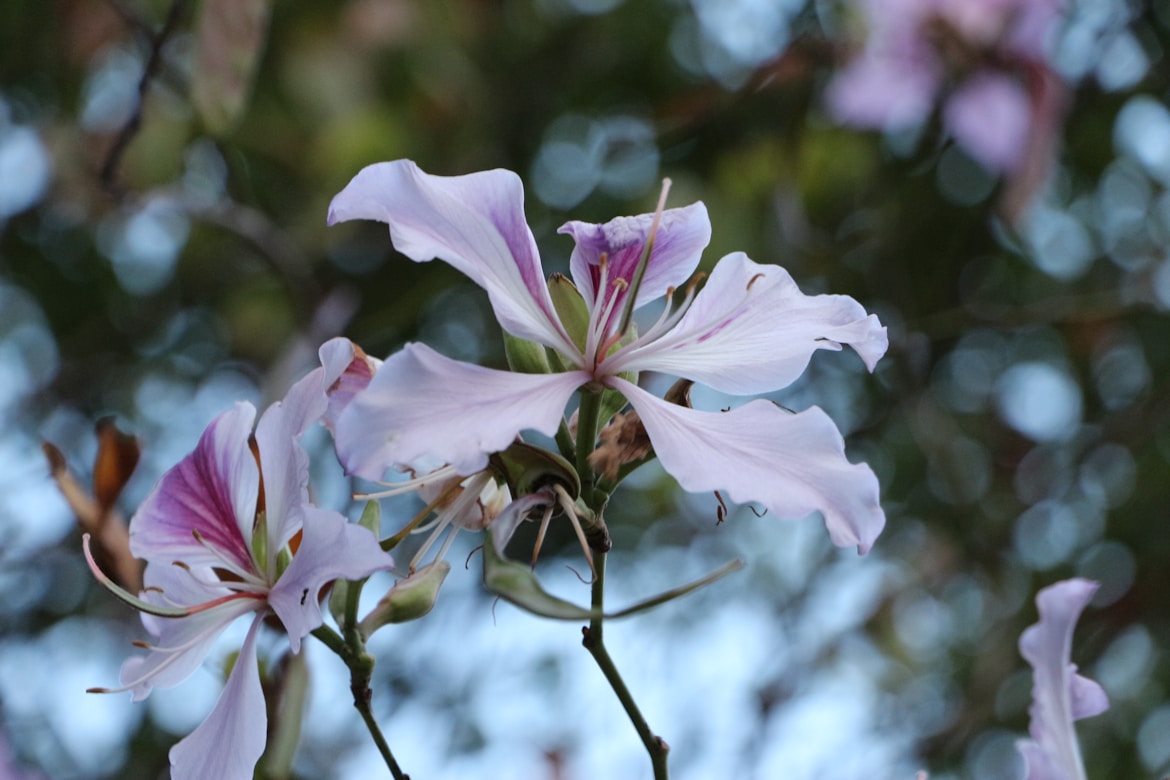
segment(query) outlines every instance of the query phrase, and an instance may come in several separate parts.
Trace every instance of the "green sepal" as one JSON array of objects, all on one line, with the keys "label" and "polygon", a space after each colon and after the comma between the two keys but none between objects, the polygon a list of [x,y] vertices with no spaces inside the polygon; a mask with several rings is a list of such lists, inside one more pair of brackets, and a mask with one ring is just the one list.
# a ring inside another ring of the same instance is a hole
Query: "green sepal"
[{"label": "green sepal", "polygon": [[[347,628],[346,613],[347,600],[350,583],[344,579],[339,579],[333,582],[328,603],[329,611],[340,629],[344,632]],[[359,587],[361,585],[354,583]]]},{"label": "green sepal", "polygon": [[737,558],[703,578],[642,601],[624,609],[609,613],[584,608],[553,595],[544,590],[530,567],[504,558],[497,552],[493,529],[488,528],[489,538],[483,547],[484,583],[487,590],[522,609],[538,616],[560,620],[586,621],[600,618],[615,619],[633,615],[692,592],[742,568],[744,564]]},{"label": "green sepal", "polygon": [[506,358],[509,367],[513,372],[529,374],[547,374],[552,372],[544,346],[512,335],[506,332],[503,333]]},{"label": "green sepal", "polygon": [[528,495],[551,483],[560,483],[574,500],[581,493],[581,482],[576,470],[565,458],[558,454],[521,441],[515,441],[505,451],[489,456],[489,465],[498,478],[505,482],[514,498]]},{"label": "green sepal", "polygon": [[601,616],[601,613],[586,609],[548,593],[540,584],[532,570],[527,566],[504,558],[497,552],[493,529],[489,527],[489,538],[483,546],[483,579],[486,590],[537,616],[560,620],[589,621]]},{"label": "green sepal", "polygon": [[588,307],[583,297],[570,279],[562,274],[554,272],[548,280],[548,287],[553,305],[562,324],[576,347],[583,353],[585,349],[590,317]]},{"label": "green sepal", "polygon": [[266,512],[262,511],[256,514],[253,526],[251,542],[251,551],[254,557],[256,563],[262,570],[266,569],[268,565],[267,550],[268,538],[266,520]]},{"label": "green sepal", "polygon": [[381,528],[381,508],[380,503],[372,500],[367,502],[357,523],[366,528],[372,532],[377,539],[380,536]]},{"label": "green sepal", "polygon": [[421,618],[430,612],[436,601],[439,590],[451,568],[449,563],[441,560],[417,570],[408,577],[397,582],[382,598],[372,611],[357,624],[363,640],[367,640],[375,631],[387,624],[407,622]]}]

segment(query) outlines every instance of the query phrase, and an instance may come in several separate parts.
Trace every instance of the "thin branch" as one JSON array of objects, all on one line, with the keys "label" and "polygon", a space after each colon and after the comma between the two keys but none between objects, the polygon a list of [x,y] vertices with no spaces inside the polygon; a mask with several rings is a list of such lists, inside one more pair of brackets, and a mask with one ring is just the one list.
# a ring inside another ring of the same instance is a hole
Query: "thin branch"
[{"label": "thin branch", "polygon": [[[150,47],[148,57],[138,84],[136,104],[114,140],[101,167],[99,177],[102,188],[113,198],[118,199],[125,193],[118,180],[118,169],[127,148],[141,128],[143,113],[147,94],[163,63],[163,49],[176,30],[185,13],[188,0],[173,0],[162,27],[158,33],[150,36]],[[113,3],[113,7],[136,28],[140,21],[121,4]]]}]

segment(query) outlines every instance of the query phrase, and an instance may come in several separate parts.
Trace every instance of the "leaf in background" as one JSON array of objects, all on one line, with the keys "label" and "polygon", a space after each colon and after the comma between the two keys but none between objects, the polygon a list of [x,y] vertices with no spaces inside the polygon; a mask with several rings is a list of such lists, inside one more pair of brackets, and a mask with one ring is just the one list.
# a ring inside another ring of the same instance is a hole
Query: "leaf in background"
[{"label": "leaf in background", "polygon": [[94,465],[93,484],[94,496],[102,512],[108,512],[114,505],[124,487],[132,475],[140,457],[141,448],[137,439],[131,435],[121,432],[112,418],[107,417],[97,421],[96,428],[98,447]]},{"label": "leaf in background", "polygon": [[239,119],[247,100],[258,60],[266,39],[270,9],[270,0],[203,0],[198,23],[194,78],[192,89],[192,101],[209,131],[220,136],[231,130]]}]

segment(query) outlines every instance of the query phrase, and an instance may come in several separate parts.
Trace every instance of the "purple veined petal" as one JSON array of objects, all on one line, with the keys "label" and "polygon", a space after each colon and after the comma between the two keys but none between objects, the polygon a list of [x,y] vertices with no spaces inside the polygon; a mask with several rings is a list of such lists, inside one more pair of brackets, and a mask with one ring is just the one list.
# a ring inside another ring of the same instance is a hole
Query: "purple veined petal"
[{"label": "purple veined petal", "polygon": [[380,548],[377,538],[369,529],[350,523],[341,514],[307,505],[302,539],[295,555],[269,594],[268,602],[287,630],[293,652],[299,652],[301,639],[322,624],[323,618],[319,600],[321,588],[336,579],[357,580],[393,566],[393,558]]},{"label": "purple veined petal", "polygon": [[265,701],[259,675],[256,648],[256,635],[261,624],[261,616],[257,616],[248,633],[224,688],[212,712],[193,732],[173,747],[169,754],[173,780],[251,780],[257,762],[263,753],[266,744],[267,720]]},{"label": "purple veined petal", "polygon": [[950,97],[943,111],[943,124],[959,145],[992,173],[1007,173],[1015,170],[1022,164],[1032,114],[1030,100],[1024,88],[1012,78],[986,71],[970,76]]},{"label": "purple veined petal", "polygon": [[574,350],[555,313],[533,236],[525,220],[521,179],[509,170],[494,170],[453,177],[426,175],[410,160],[367,165],[330,203],[329,224],[355,219],[370,219],[388,223],[395,249],[418,263],[438,258],[452,265],[486,290],[498,320],[508,333],[572,354]]},{"label": "purple veined petal", "polygon": [[757,264],[741,252],[723,257],[681,321],[663,337],[645,344],[637,342],[608,359],[601,368],[610,375],[629,370],[655,370],[701,382],[724,392],[742,395],[769,392],[787,386],[803,373],[814,351],[821,349],[839,350],[844,343],[854,347],[870,371],[888,347],[887,330],[854,299],[843,295],[804,295],[788,273],[779,266]]},{"label": "purple veined petal", "polygon": [[[654,214],[645,214],[633,217],[620,217],[603,224],[596,224],[572,221],[561,226],[557,232],[572,236],[576,244],[570,260],[571,273],[575,283],[587,302],[592,305],[597,298],[597,287],[600,277],[599,258],[604,253],[608,259],[608,285],[620,278],[628,283],[619,293],[622,297],[633,279],[653,222]],[[691,276],[698,265],[702,252],[710,242],[711,228],[705,205],[699,202],[688,207],[664,210],[656,235],[654,247],[639,289],[635,307],[660,298],[670,289],[682,286]],[[614,306],[615,317],[620,317],[624,303],[620,298]]]},{"label": "purple veined petal", "polygon": [[845,456],[843,439],[832,420],[817,406],[793,415],[761,398],[727,413],[701,411],[668,403],[619,378],[612,378],[608,384],[624,394],[637,411],[665,470],[690,492],[722,490],[736,503],[758,502],[780,519],[799,519],[819,510],[834,544],[843,547],[856,545],[862,555],[867,553],[885,525],[876,476],[867,465],[850,463]]},{"label": "purple veined petal", "polygon": [[[135,701],[145,698],[153,688],[174,686],[189,677],[203,662],[212,645],[225,628],[238,618],[265,606],[262,599],[241,597],[183,618],[162,618],[146,614],[141,615],[143,624],[156,638],[152,645],[160,649],[128,658],[123,664],[120,675],[121,684],[128,687]],[[196,576],[209,580],[215,576],[210,569],[202,568],[193,572],[174,565],[158,562],[147,565],[145,576],[144,599],[165,606],[194,606],[231,594],[231,590],[201,584]]]},{"label": "purple veined petal", "polygon": [[1108,708],[1108,699],[1098,684],[1077,674],[1075,665],[1070,662],[1073,631],[1081,613],[1098,588],[1097,583],[1085,579],[1075,578],[1056,583],[1040,591],[1036,600],[1040,616],[1039,622],[1027,628],[1021,636],[1019,644],[1021,654],[1033,668],[1034,678],[1031,706],[1029,710],[1031,741],[1022,741],[1017,744],[1028,766],[1027,780],[1085,780],[1085,773],[1073,722],[1077,719],[1097,714]]},{"label": "purple veined petal", "polygon": [[365,389],[382,361],[370,357],[359,347],[348,339],[338,337],[327,342],[320,348],[319,355],[325,374],[324,382],[328,399],[328,407],[322,419],[327,428],[331,431],[335,429],[337,417],[358,392]]},{"label": "purple veined petal", "polygon": [[250,548],[250,541],[259,492],[259,470],[249,444],[256,409],[246,402],[238,402],[234,408],[218,416],[203,433],[194,451],[163,476],[132,518],[130,525],[130,548],[135,557],[167,563],[179,559],[190,565],[220,565],[221,561],[193,536],[195,532],[243,570],[255,571]]},{"label": "purple veined petal", "polygon": [[335,439],[338,455],[348,473],[379,481],[388,469],[428,458],[450,464],[458,474],[474,474],[486,467],[488,454],[504,450],[522,430],[531,429],[551,436],[563,418],[564,407],[574,391],[590,379],[583,371],[540,375],[494,370],[449,359],[417,342],[388,357],[367,388],[356,396],[338,418]]}]

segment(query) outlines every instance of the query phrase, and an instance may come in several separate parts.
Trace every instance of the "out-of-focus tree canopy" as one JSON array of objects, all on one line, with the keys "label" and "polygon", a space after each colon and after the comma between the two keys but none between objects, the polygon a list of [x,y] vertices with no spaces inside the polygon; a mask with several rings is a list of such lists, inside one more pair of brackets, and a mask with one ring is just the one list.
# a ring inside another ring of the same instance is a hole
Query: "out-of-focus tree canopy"
[{"label": "out-of-focus tree canopy", "polygon": [[[1076,634],[1073,659],[1108,692],[1113,708],[1078,725],[1090,778],[1150,777],[1170,772],[1170,535],[1166,497],[1170,473],[1170,13],[1163,4],[1067,0],[1053,45],[1052,68],[1068,88],[1048,167],[1013,209],[1004,183],[950,139],[936,110],[920,127],[885,134],[839,126],[825,107],[825,85],[863,45],[863,16],[843,0],[348,0],[344,1],[9,0],[0,18],[0,775],[61,778],[162,777],[169,745],[192,728],[218,695],[219,668],[146,705],[83,690],[116,684],[118,665],[143,633],[137,617],[94,585],[82,559],[76,521],[50,478],[40,442],[53,442],[84,485],[94,470],[97,420],[110,416],[142,442],[142,459],[117,504],[128,517],[163,471],[191,449],[207,421],[239,398],[268,404],[314,364],[319,343],[344,334],[378,357],[418,340],[454,357],[503,366],[502,340],[484,294],[442,263],[413,264],[394,253],[382,224],[325,226],[328,201],[363,165],[407,156],[437,175],[508,167],[525,179],[527,214],[548,271],[565,270],[572,244],[555,229],[569,218],[599,222],[652,210],[663,176],[672,178],[671,205],[705,201],[714,231],[702,268],[733,250],[786,267],[805,291],[851,294],[890,327],[891,350],[871,377],[853,355],[817,354],[806,377],[774,398],[792,409],[820,404],[846,433],[849,456],[877,471],[889,525],[866,559],[831,547],[818,520],[787,524],[740,508],[718,526],[714,496],[687,496],[656,471],[640,477],[611,504],[613,604],[633,600],[739,555],[748,569],[673,605],[614,627],[614,655],[668,743],[677,777],[905,778],[924,768],[935,778],[1021,777],[1014,741],[1026,734],[1031,675],[1016,646],[1040,586],[1076,574],[1102,583]],[[649,777],[644,753],[580,648],[577,626],[532,620],[481,593],[475,560],[455,569],[432,617],[391,630],[377,647],[376,711],[412,777]],[[374,777],[343,679],[310,653],[309,713],[291,777]],[[318,501],[349,511],[350,483],[325,468],[315,482]],[[416,507],[387,502],[385,530],[398,529]],[[583,603],[588,590],[568,573],[556,587]],[[574,566],[575,543],[563,528],[555,542]],[[561,565],[545,553],[539,570],[555,583]],[[718,409],[726,399],[696,394],[696,404]],[[272,644],[266,663],[288,663]]]}]

